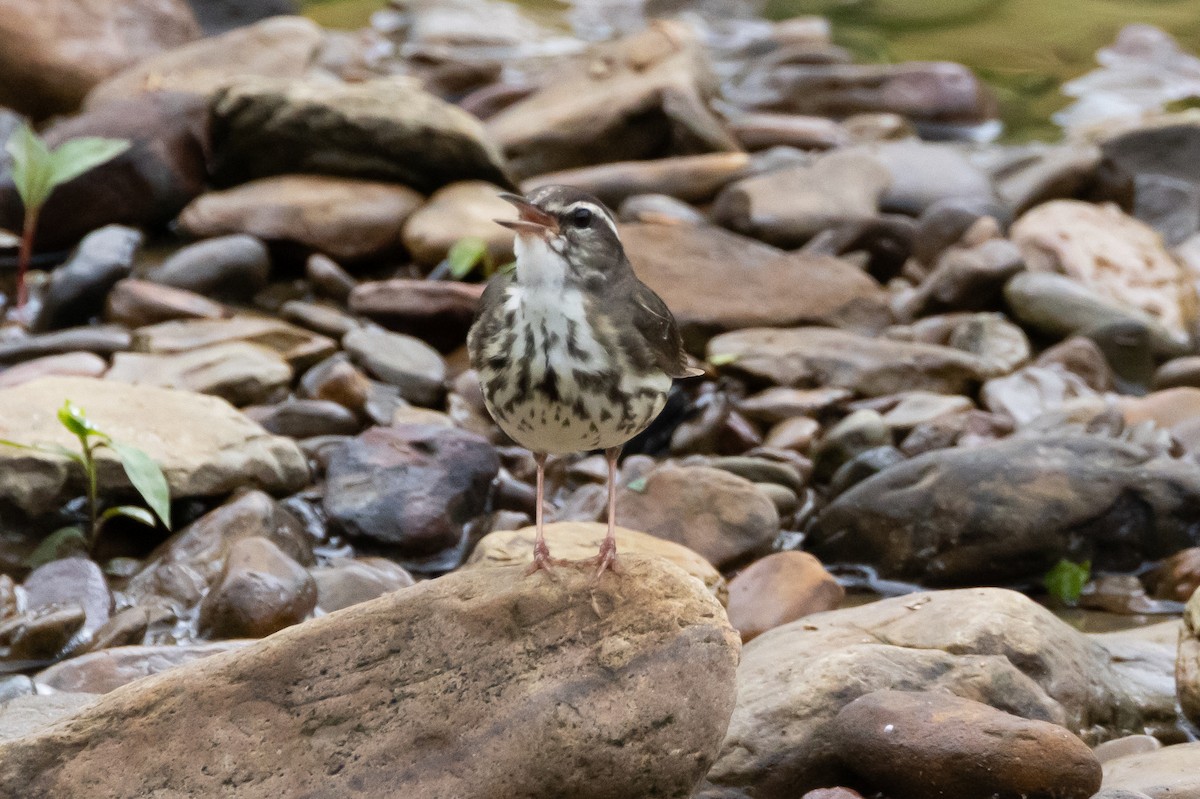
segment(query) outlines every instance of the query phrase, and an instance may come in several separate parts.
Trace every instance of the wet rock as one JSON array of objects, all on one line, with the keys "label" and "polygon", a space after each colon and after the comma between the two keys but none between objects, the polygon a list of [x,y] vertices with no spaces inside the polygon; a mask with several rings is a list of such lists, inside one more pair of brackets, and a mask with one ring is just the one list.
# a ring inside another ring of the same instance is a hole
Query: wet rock
[{"label": "wet rock", "polygon": [[729,585],[729,620],[745,642],[769,630],[810,614],[835,609],[844,597],[844,590],[815,557],[807,553],[795,551],[773,553],[755,562],[737,575]]},{"label": "wet rock", "polygon": [[738,105],[759,109],[838,118],[859,114],[895,114],[936,130],[937,126],[970,125],[982,122],[995,115],[995,101],[990,91],[966,66],[945,62],[912,62],[896,64],[792,63],[766,64],[751,69],[727,91],[727,99]]},{"label": "wet rock", "polygon": [[1149,583],[1152,587],[1152,594],[1158,598],[1186,602],[1200,587],[1200,547],[1192,547],[1175,553],[1167,558],[1151,573]]},{"label": "wet rock", "polygon": [[125,593],[138,604],[151,604],[157,598],[162,598],[181,611],[186,611],[198,603],[222,569],[231,546],[239,540],[254,537],[268,539],[293,560],[305,565],[313,563],[312,543],[305,534],[298,519],[262,491],[249,491],[210,512],[175,534],[150,554],[143,569],[130,579]]},{"label": "wet rock", "polygon": [[[900,799],[937,795],[979,799],[1053,797],[1088,799],[1100,788],[1101,765],[1083,742],[1057,724],[1035,719],[1026,719],[973,700],[933,691],[914,692],[883,690],[861,696],[840,710],[829,731],[844,766],[866,783]],[[922,764],[919,770],[912,767],[913,762]]]},{"label": "wet rock", "polygon": [[324,400],[291,399],[275,405],[245,408],[244,413],[271,433],[297,439],[329,435],[353,435],[361,430],[361,424],[356,414],[335,402]]},{"label": "wet rock", "polygon": [[396,278],[389,280],[364,283],[354,288],[349,295],[348,304],[352,312],[370,319],[389,329],[425,340],[443,352],[449,351],[463,344],[477,308],[484,286],[454,281],[432,281]]},{"label": "wet rock", "polygon": [[367,404],[372,382],[356,367],[350,361],[346,353],[339,353],[314,366],[305,373],[300,382],[299,391],[300,395],[314,400],[326,400],[334,402],[357,414],[363,412]]},{"label": "wet rock", "polygon": [[367,557],[363,558],[335,558],[325,567],[313,569],[310,573],[315,581],[318,595],[317,606],[324,614],[373,599],[386,593],[414,585],[413,577],[401,567],[383,558]]},{"label": "wet rock", "polygon": [[407,425],[402,427],[369,429],[333,454],[328,465],[324,506],[329,518],[348,534],[384,544],[403,557],[417,558],[444,554],[461,543],[464,523],[483,511],[490,483],[499,469],[499,460],[492,446],[482,438],[463,431],[428,425]]},{"label": "wet rock", "polygon": [[[1200,755],[1200,742],[1190,742],[1168,746],[1153,752],[1131,755],[1113,760],[1104,764],[1103,796],[1113,793],[1112,799],[1136,799],[1143,796],[1153,799],[1170,799],[1195,795],[1200,789],[1200,779],[1196,767],[1197,759]],[[1124,796],[1117,796],[1117,792],[1129,792]]]},{"label": "wet rock", "polygon": [[905,460],[905,454],[892,445],[883,445],[863,450],[840,466],[829,479],[828,498],[839,495],[851,487]]},{"label": "wet rock", "polygon": [[1145,734],[1135,734],[1126,736],[1101,743],[1093,749],[1093,753],[1102,764],[1110,760],[1129,755],[1155,751],[1162,748],[1162,743],[1152,736]]},{"label": "wet rock", "polygon": [[87,3],[65,0],[48,7],[15,2],[6,3],[0,35],[8,44],[0,56],[0,71],[7,76],[0,97],[0,104],[37,118],[71,112],[77,108],[87,91],[96,83],[135,61],[199,38],[201,31],[185,0]]},{"label": "wet rock", "polygon": [[920,425],[934,422],[941,417],[966,412],[975,408],[968,398],[955,395],[948,395],[925,392],[906,392],[900,396],[899,402],[881,416],[883,421],[891,430],[910,430]]},{"label": "wet rock", "polygon": [[982,378],[980,360],[955,348],[866,337],[838,329],[813,327],[786,329],[750,328],[720,335],[708,342],[707,359],[730,360],[728,368],[778,385],[791,386],[830,386],[844,388],[866,396],[880,396],[908,390],[921,390],[951,394],[965,393]]},{"label": "wet rock", "polygon": [[236,234],[218,237],[186,246],[171,255],[148,276],[153,282],[210,296],[239,300],[247,300],[267,284],[271,266],[268,250],[262,242],[253,236]]},{"label": "wet rock", "polygon": [[917,216],[938,202],[954,201],[983,204],[993,201],[994,193],[989,176],[971,162],[962,150],[951,144],[924,141],[915,138],[873,146],[869,150],[876,160],[884,166],[890,176],[890,180],[880,202],[881,210]]},{"label": "wet rock", "polygon": [[238,407],[278,400],[285,394],[293,376],[293,370],[281,356],[266,347],[246,342],[230,342],[172,354],[117,353],[104,379],[139,386],[152,386],[189,391],[219,397]]},{"label": "wet rock", "polygon": [[1098,570],[1129,571],[1147,559],[1157,559],[1197,543],[1184,509],[1200,497],[1200,470],[1186,461],[1159,457],[1140,447],[1097,436],[1053,435],[1034,438],[1016,438],[976,448],[933,451],[893,467],[843,493],[821,512],[805,546],[824,561],[866,563],[879,567],[882,576],[946,585],[975,581],[1038,579],[1061,558],[1090,559]]},{"label": "wet rock", "polygon": [[422,90],[413,79],[390,77],[340,84],[321,77],[296,80],[273,78],[245,78],[218,93],[211,104],[214,178],[219,185],[244,182],[249,179],[303,172],[403,183],[425,193],[455,181],[478,179],[508,186],[503,157],[474,117]]},{"label": "wet rock", "polygon": [[553,70],[535,92],[495,114],[487,122],[488,132],[504,152],[517,178],[612,161],[643,160],[667,156],[739,150],[738,145],[706,103],[718,90],[702,50],[689,29],[679,23],[665,22],[623,39],[593,46],[586,54]]},{"label": "wet rock", "polygon": [[49,562],[36,569],[27,577],[22,586],[25,592],[25,606],[27,610],[38,612],[46,609],[75,604],[84,611],[85,621],[78,631],[83,637],[90,637],[108,620],[113,609],[113,597],[103,573],[92,560],[72,557]]},{"label": "wet rock", "polygon": [[[233,30],[218,36],[211,36],[140,60],[105,80],[91,90],[86,98],[86,107],[93,108],[116,100],[137,96],[150,86],[208,97],[245,76],[267,76],[277,78],[298,78],[311,68],[325,39],[322,28],[310,20],[295,16],[267,20]],[[289,0],[274,0],[282,6]],[[211,0],[204,0],[204,4],[215,5]]]},{"label": "wet rock", "polygon": [[197,318],[218,319],[228,315],[225,307],[196,293],[142,280],[127,278],[117,283],[109,294],[105,309],[105,317],[107,321],[130,328],[136,328],[176,319],[192,319]]},{"label": "wet rock", "polygon": [[1017,717],[1060,725],[1070,732],[1109,735],[1138,731],[1152,717],[1164,722],[1172,716],[1170,691],[1147,687],[1122,655],[1115,654],[1017,592],[987,588],[910,594],[857,607],[813,615],[764,633],[746,646],[738,673],[738,703],[718,759],[707,778],[717,785],[752,786],[760,799],[784,799],[818,787],[844,783],[839,749],[829,724],[850,702],[874,691],[938,691],[981,702]]},{"label": "wet rock", "polygon": [[7,715],[9,702],[19,697],[32,695],[36,693],[36,688],[31,679],[23,675],[8,675],[0,679],[0,708],[4,709],[0,714],[0,738],[5,737],[5,724],[3,720]]},{"label": "wet rock", "polygon": [[1200,388],[1200,356],[1188,356],[1170,360],[1157,369],[1154,374],[1151,387],[1157,390],[1184,386]]},{"label": "wet rock", "polygon": [[306,276],[311,283],[315,292],[332,299],[344,302],[356,285],[356,280],[329,257],[319,253],[313,253],[306,261]]},{"label": "wet rock", "polygon": [[[634,224],[620,226],[623,245],[639,277],[659,294],[671,309],[688,346],[698,351],[713,334],[755,326],[787,326],[804,323],[831,322],[860,308],[881,307],[884,301],[880,286],[870,277],[847,262],[831,257],[787,253],[714,227],[690,227]],[[804,284],[805,292],[796,294],[795,285]]]},{"label": "wet rock", "polygon": [[92,694],[105,694],[135,680],[213,655],[240,649],[249,641],[221,641],[200,643],[118,647],[82,655],[49,667],[36,675],[37,684],[61,692]]},{"label": "wet rock", "polygon": [[1170,255],[1159,236],[1149,227],[1125,214],[1113,205],[1101,206],[1070,200],[1058,200],[1041,205],[1022,216],[1012,227],[1011,238],[1021,249],[1031,270],[1062,272],[1097,292],[1100,296],[1135,307],[1157,320],[1174,335],[1186,339],[1196,319],[1198,297],[1181,264]]},{"label": "wet rock", "polygon": [[27,361],[0,371],[0,388],[7,388],[44,377],[55,376],[68,376],[98,378],[102,376],[108,368],[107,362],[95,354],[87,352],[70,352],[59,355],[51,355]]},{"label": "wet rock", "polygon": [[434,406],[443,395],[446,376],[446,363],[437,351],[418,339],[380,329],[364,327],[350,332],[343,338],[342,345],[352,359],[376,377],[398,388],[403,399],[422,405]]},{"label": "wet rock", "polygon": [[1164,358],[1190,353],[1190,347],[1186,339],[1147,314],[1118,299],[1110,299],[1066,276],[1043,272],[1023,272],[1014,276],[1004,287],[1005,299],[1015,318],[1023,324],[1039,332],[1061,338],[1084,333],[1116,323],[1136,322],[1145,326],[1150,334],[1153,351]]},{"label": "wet rock", "polygon": [[483,181],[464,181],[445,186],[432,194],[425,203],[415,210],[403,224],[402,239],[404,245],[415,261],[425,267],[432,268],[444,259],[457,241],[469,237],[480,238],[486,242],[488,254],[495,267],[513,260],[513,233],[495,223],[496,219],[517,219],[516,209],[498,196],[503,190],[494,184]]},{"label": "wet rock", "polygon": [[70,693],[23,696],[16,697],[0,706],[0,741],[16,739],[48,727],[58,720],[92,704],[98,698],[92,694]]},{"label": "wet rock", "polygon": [[708,223],[707,217],[693,206],[664,194],[649,193],[632,195],[620,204],[617,215],[618,221],[624,223],[640,223],[666,225],[700,226]]},{"label": "wet rock", "polygon": [[180,214],[179,224],[187,234],[202,238],[232,234],[248,234],[268,242],[287,242],[327,255],[341,262],[351,262],[397,255],[402,251],[401,228],[404,221],[423,202],[420,195],[404,186],[349,178],[314,175],[285,175],[259,179],[221,191],[208,193],[196,199]]},{"label": "wet rock", "polygon": [[945,311],[985,310],[997,307],[1004,286],[1011,277],[1025,267],[1020,251],[1007,239],[993,238],[971,247],[950,247],[939,256],[932,271],[904,303],[899,314],[903,318],[911,319]]},{"label": "wet rock", "polygon": [[109,225],[90,233],[82,240],[70,259],[52,273],[50,280],[42,295],[42,305],[34,325],[36,330],[49,330],[87,323],[101,312],[105,298],[116,283],[130,274],[134,259],[143,242],[143,235],[140,231],[117,225]]},{"label": "wet rock", "polygon": [[34,335],[13,337],[0,344],[0,363],[10,363],[27,361],[36,358],[80,351],[101,355],[127,350],[131,347],[132,338],[128,330],[115,326],[100,325],[75,328]]},{"label": "wet rock", "polygon": [[618,489],[616,522],[624,527],[645,532],[683,545],[696,552],[719,568],[727,567],[769,547],[780,528],[778,513],[773,503],[749,481],[721,470],[704,467],[684,467],[662,466],[638,481],[627,482]]},{"label": "wet rock", "polygon": [[989,380],[983,385],[980,395],[982,404],[990,411],[1006,415],[1014,420],[1018,426],[1025,425],[1044,413],[1060,408],[1073,399],[1097,397],[1096,393],[1082,377],[1061,368],[1032,365],[1021,369],[1008,376]]},{"label": "wet rock", "polygon": [[885,166],[869,154],[856,151],[834,152],[816,159],[812,163],[778,170],[746,178],[730,185],[723,190],[714,204],[713,215],[718,222],[738,232],[787,248],[799,246],[826,229],[861,224],[875,218],[879,212],[879,202],[890,181],[890,176]]},{"label": "wet rock", "polygon": [[260,346],[276,352],[296,370],[303,370],[334,353],[338,347],[333,340],[277,319],[247,315],[218,320],[187,320],[166,322],[138,329],[134,338],[135,350],[153,354],[175,354],[222,344],[241,342]]},{"label": "wet rock", "polygon": [[850,414],[828,429],[813,450],[814,474],[818,479],[827,480],[841,466],[866,450],[893,444],[891,431],[882,416],[876,410],[862,409]]},{"label": "wet rock", "polygon": [[174,624],[178,619],[173,612],[162,604],[157,602],[152,604],[129,606],[117,612],[95,632],[90,642],[80,647],[79,653],[93,652],[114,647],[140,645],[144,642],[152,626],[158,627]]},{"label": "wet rock", "polygon": [[0,640],[9,643],[5,659],[14,661],[51,659],[64,650],[86,623],[85,610],[75,602],[29,611],[0,623]]},{"label": "wet rock", "polygon": [[[1110,183],[1132,187],[1132,212],[1134,216],[1158,229],[1172,245],[1200,229],[1200,212],[1195,199],[1200,176],[1191,157],[1198,147],[1197,125],[1181,119],[1181,124],[1172,124],[1166,120],[1124,130],[1106,138],[1101,145],[1105,160],[1106,178]],[[1167,204],[1157,202],[1165,189],[1173,189],[1175,202]]]},{"label": "wet rock", "polygon": [[[206,141],[206,107],[202,98],[180,93],[152,92],[130,100],[115,102],[54,124],[42,132],[47,145],[55,147],[70,139],[93,136],[130,140],[132,146],[123,153],[57,188],[40,211],[36,251],[55,251],[71,248],[87,234],[110,223],[137,228],[158,228],[170,222],[187,203],[203,191],[207,182]],[[20,229],[23,209],[11,179],[0,173],[0,228]]]},{"label": "wet rock", "polygon": [[751,162],[749,156],[740,152],[724,152],[662,159],[618,162],[561,171],[537,176],[522,182],[522,190],[527,193],[541,186],[554,185],[571,185],[593,194],[610,207],[616,208],[632,195],[658,193],[691,203],[702,203],[712,199],[719,190],[746,170]]},{"label": "wet rock", "polygon": [[[75,442],[54,415],[66,397],[85,408],[89,418],[116,440],[143,449],[163,470],[174,498],[222,495],[246,485],[282,492],[295,491],[307,483],[308,473],[303,457],[291,440],[269,435],[221,399],[151,386],[132,386],[114,381],[79,378],[45,378],[0,391],[0,438],[75,446]],[[83,487],[73,463],[56,455],[6,448],[0,450],[0,497],[32,516],[55,510]],[[130,489],[117,458],[102,450],[98,455],[98,487],[103,496],[119,496]]]},{"label": "wet rock", "polygon": [[735,115],[729,122],[730,131],[744,148],[751,151],[767,149],[778,146],[784,146],[807,150],[826,150],[850,144],[851,134],[838,121],[818,116],[760,112]]},{"label": "wet rock", "polygon": [[[30,799],[69,794],[86,778],[95,797],[112,797],[157,787],[195,798],[218,792],[227,780],[238,780],[244,799],[295,794],[302,790],[336,791],[353,782],[364,797],[380,797],[401,791],[413,797],[585,793],[598,799],[649,795],[688,796],[710,764],[734,703],[733,686],[738,644],[717,603],[698,583],[658,559],[628,559],[628,580],[602,580],[589,590],[589,573],[564,571],[562,580],[524,579],[522,567],[462,571],[289,629],[242,651],[184,666],[104,698],[54,729],[0,745],[0,792],[19,790]],[[490,765],[486,773],[427,767],[433,756],[460,759],[469,753]],[[248,756],[232,762],[206,753],[213,739],[230,740],[239,752],[270,751],[267,762]],[[571,694],[592,696],[592,713],[561,727],[562,704]],[[249,703],[259,721],[253,747],[237,714]],[[555,729],[554,735],[512,738],[517,717],[527,729]],[[459,748],[446,749],[449,730],[476,730]],[[130,757],[145,739],[173,744],[150,748],[149,760]],[[512,621],[538,608],[539,624],[513,626]],[[322,684],[322,700],[290,687]],[[117,774],[107,766],[114,762],[137,763]],[[673,691],[649,691],[644,687],[668,682]],[[634,765],[648,761],[661,765],[651,770]],[[100,744],[78,751],[83,739]],[[545,767],[528,770],[531,756]],[[346,754],[347,736],[358,759]],[[68,761],[61,746],[78,752]],[[446,672],[445,663],[463,664]]]},{"label": "wet rock", "polygon": [[199,624],[201,633],[213,638],[260,638],[302,621],[317,604],[317,584],[306,570],[268,539],[255,536],[238,540],[230,547],[221,572],[199,606]]}]

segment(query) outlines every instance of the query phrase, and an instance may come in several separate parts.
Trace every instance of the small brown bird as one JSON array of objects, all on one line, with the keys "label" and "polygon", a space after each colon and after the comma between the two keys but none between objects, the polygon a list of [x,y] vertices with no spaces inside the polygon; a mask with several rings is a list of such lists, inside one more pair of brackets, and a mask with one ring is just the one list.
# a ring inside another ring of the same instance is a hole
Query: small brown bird
[{"label": "small brown bird", "polygon": [[497,274],[485,291],[467,340],[472,364],[478,372],[487,407],[502,431],[533,453],[537,468],[536,539],[532,572],[552,565],[543,530],[544,467],[547,456],[603,448],[608,462],[608,533],[595,560],[597,578],[606,568],[617,569],[615,533],[616,468],[622,445],[645,429],[662,409],[674,378],[695,376],[703,372],[689,368],[675,321],[664,302],[636,277],[623,249],[612,213],[595,197],[569,186],[546,186],[526,198],[510,194],[500,195],[519,209],[519,220],[497,222],[515,231],[516,274]]}]

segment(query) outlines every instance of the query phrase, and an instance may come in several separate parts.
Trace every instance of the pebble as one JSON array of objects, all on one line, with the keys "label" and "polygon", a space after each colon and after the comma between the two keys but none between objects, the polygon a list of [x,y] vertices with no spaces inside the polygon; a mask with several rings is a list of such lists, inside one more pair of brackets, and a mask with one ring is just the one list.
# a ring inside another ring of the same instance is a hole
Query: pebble
[{"label": "pebble", "polygon": [[446,363],[437,351],[417,338],[376,328],[359,328],[343,336],[342,345],[352,359],[374,376],[398,388],[403,398],[420,405],[435,406],[443,395],[446,376]]},{"label": "pebble", "polygon": [[300,621],[313,610],[317,602],[317,588],[313,577],[301,566],[267,538],[252,536],[235,541],[228,551],[223,568],[199,606],[199,630],[209,638],[261,638]]},{"label": "pebble", "polygon": [[253,236],[242,234],[215,237],[188,245],[171,254],[149,276],[149,281],[205,295],[234,300],[247,300],[267,284],[272,266],[266,244]]},{"label": "pebble", "polygon": [[748,642],[762,633],[810,614],[834,609],[839,606],[845,591],[825,569],[818,559],[808,553],[791,551],[773,553],[759,560],[737,574],[729,585],[729,621],[741,634],[743,642]]}]

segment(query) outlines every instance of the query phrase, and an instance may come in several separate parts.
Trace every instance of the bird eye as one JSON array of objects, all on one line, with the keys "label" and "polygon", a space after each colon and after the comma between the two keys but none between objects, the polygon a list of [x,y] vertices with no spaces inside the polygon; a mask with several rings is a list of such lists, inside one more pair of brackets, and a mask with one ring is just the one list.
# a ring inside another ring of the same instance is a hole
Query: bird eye
[{"label": "bird eye", "polygon": [[585,228],[589,226],[593,218],[593,213],[589,209],[581,207],[574,210],[571,214],[571,222],[577,228]]}]

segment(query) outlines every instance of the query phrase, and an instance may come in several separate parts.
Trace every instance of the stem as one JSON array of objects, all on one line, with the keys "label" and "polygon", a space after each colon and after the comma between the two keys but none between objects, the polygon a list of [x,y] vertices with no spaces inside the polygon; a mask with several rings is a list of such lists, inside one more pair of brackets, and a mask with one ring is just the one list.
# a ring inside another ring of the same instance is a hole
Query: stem
[{"label": "stem", "polygon": [[98,514],[97,507],[97,477],[93,451],[87,435],[80,436],[84,459],[84,466],[88,483],[87,488],[87,494],[89,517],[90,522],[89,527],[88,546],[89,552],[96,543]]},{"label": "stem", "polygon": [[39,214],[39,209],[35,207],[26,209],[21,241],[18,256],[17,297],[17,309],[22,310],[27,300],[26,275],[32,260],[35,233]]}]

